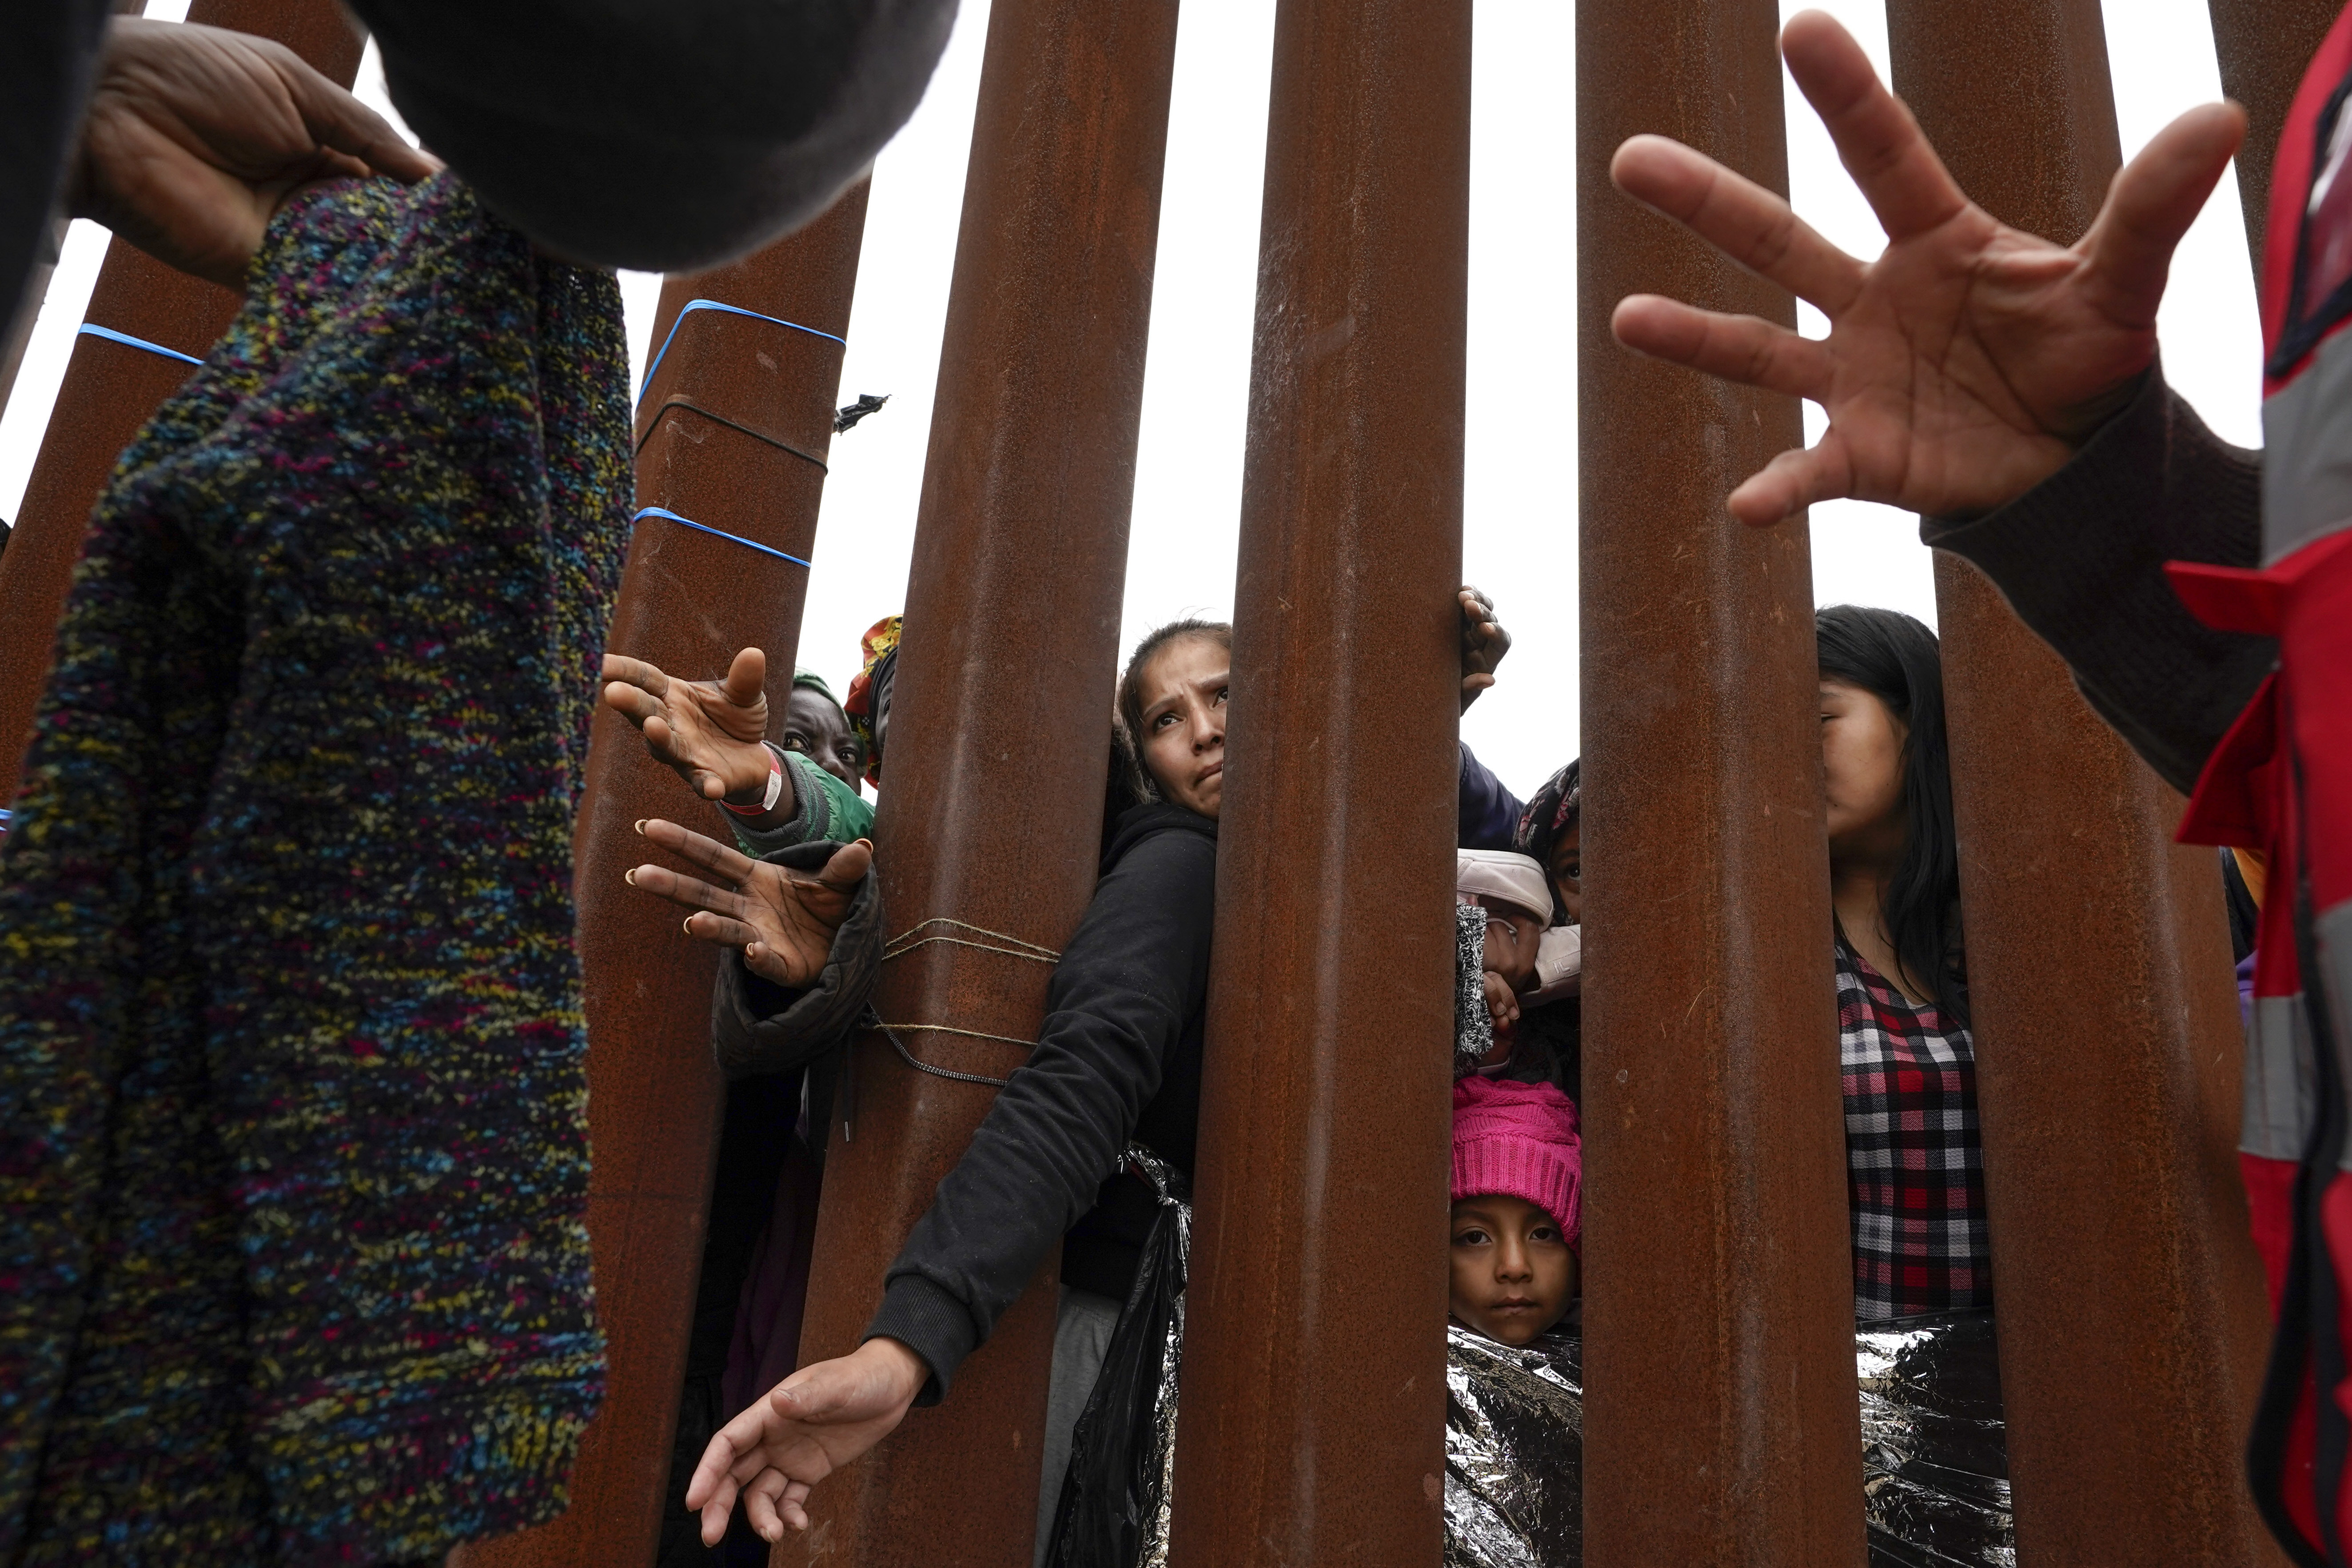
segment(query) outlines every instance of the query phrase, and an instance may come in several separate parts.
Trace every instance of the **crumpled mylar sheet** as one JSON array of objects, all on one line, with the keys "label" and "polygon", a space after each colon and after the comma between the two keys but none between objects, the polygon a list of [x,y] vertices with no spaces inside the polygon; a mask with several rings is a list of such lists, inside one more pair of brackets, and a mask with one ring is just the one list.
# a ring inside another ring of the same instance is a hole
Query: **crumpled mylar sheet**
[{"label": "crumpled mylar sheet", "polygon": [[1448,1324],[1444,1568],[1552,1568],[1580,1563],[1582,1404],[1580,1340],[1557,1329],[1516,1350],[1454,1323]]},{"label": "crumpled mylar sheet", "polygon": [[[1898,1319],[1856,1333],[1864,1476],[1864,1510],[1872,1568],[2016,1568],[1999,1381],[1990,1312]],[[1517,1351],[1449,1323],[1445,1568],[1576,1568],[1581,1561],[1582,1388],[1580,1340],[1559,1329]]]},{"label": "crumpled mylar sheet", "polygon": [[1982,1311],[1899,1319],[1856,1332],[1864,1445],[1865,1511],[1872,1568],[2014,1568],[2016,1558],[2001,1403],[1991,1313]]}]

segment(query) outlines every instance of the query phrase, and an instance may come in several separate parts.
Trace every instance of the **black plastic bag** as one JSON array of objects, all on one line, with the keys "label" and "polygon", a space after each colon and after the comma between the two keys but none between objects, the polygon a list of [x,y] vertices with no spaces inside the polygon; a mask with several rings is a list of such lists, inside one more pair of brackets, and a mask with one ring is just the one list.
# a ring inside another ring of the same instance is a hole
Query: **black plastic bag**
[{"label": "black plastic bag", "polygon": [[1160,1568],[1165,1564],[1176,1415],[1176,1388],[1183,1327],[1183,1293],[1189,1247],[1189,1189],[1182,1174],[1139,1146],[1129,1149],[1127,1165],[1153,1185],[1161,1205],[1142,1247],[1134,1283],[1110,1339],[1099,1373],[1073,1433],[1071,1450],[1045,1563],[1055,1568]]}]

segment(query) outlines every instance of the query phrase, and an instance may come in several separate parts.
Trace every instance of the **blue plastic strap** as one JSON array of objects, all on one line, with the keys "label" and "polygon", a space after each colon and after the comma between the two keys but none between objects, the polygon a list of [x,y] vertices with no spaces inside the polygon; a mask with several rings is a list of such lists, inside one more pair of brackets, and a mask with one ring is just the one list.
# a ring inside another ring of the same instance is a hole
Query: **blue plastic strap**
[{"label": "blue plastic strap", "polygon": [[98,324],[86,322],[79,327],[78,335],[90,335],[200,367],[204,362],[200,359],[171,349]]},{"label": "blue plastic strap", "polygon": [[810,562],[768,546],[690,520],[660,507],[647,507],[637,512],[632,520],[632,525],[648,516],[658,517],[694,530],[716,536],[787,563],[805,568],[812,566]]},{"label": "blue plastic strap", "polygon": [[658,366],[688,315],[698,310],[715,310],[766,321],[839,343],[845,347],[845,340],[834,334],[709,299],[696,299],[689,301],[681,309],[660,350],[654,356],[640,384],[639,400],[643,398]]}]

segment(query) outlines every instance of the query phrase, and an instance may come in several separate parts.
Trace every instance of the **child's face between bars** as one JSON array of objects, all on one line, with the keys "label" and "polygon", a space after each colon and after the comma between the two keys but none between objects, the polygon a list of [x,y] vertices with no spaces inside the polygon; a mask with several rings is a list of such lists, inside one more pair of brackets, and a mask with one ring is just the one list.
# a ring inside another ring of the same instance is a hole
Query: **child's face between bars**
[{"label": "child's face between bars", "polygon": [[1511,1194],[1465,1196],[1452,1206],[1450,1312],[1458,1321],[1495,1341],[1511,1346],[1524,1346],[1560,1321],[1579,1286],[1579,1267],[1557,1220],[1538,1205]]}]

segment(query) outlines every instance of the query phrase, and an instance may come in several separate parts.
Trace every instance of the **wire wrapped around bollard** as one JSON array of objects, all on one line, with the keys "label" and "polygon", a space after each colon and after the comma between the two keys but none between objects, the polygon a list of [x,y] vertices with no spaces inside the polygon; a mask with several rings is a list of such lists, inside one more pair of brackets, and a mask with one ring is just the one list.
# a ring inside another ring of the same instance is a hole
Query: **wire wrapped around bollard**
[{"label": "wire wrapped around bollard", "polygon": [[1076,1426],[1046,1562],[1053,1568],[1166,1568],[1191,1216],[1186,1176],[1138,1143],[1128,1149],[1124,1163],[1152,1185],[1160,1205],[1141,1248],[1135,1279],[1112,1334],[1094,1388]]}]

